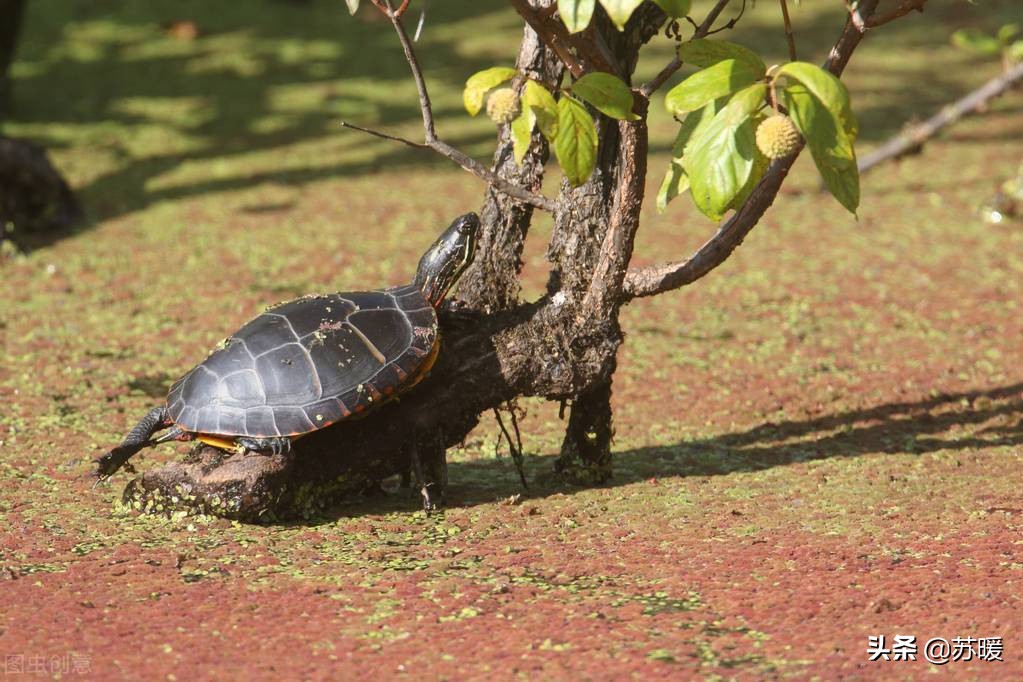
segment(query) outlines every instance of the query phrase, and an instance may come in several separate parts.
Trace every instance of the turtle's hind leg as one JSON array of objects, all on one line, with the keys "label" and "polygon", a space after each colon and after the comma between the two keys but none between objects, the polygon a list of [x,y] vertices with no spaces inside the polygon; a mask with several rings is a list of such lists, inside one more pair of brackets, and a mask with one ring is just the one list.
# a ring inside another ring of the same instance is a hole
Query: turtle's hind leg
[{"label": "turtle's hind leg", "polygon": [[287,454],[291,452],[292,441],[291,437],[285,436],[280,437],[259,438],[245,437],[240,437],[235,440],[246,449],[250,451],[268,455],[274,455]]},{"label": "turtle's hind leg", "polygon": [[[145,447],[156,444],[152,439],[153,434],[170,426],[167,416],[167,409],[164,405],[150,410],[127,435],[119,446],[113,448],[95,461],[96,467],[95,475],[100,480],[104,480],[113,474],[125,464],[132,456]],[[163,442],[174,438],[163,437],[157,442]],[[179,433],[166,435],[177,437]]]}]

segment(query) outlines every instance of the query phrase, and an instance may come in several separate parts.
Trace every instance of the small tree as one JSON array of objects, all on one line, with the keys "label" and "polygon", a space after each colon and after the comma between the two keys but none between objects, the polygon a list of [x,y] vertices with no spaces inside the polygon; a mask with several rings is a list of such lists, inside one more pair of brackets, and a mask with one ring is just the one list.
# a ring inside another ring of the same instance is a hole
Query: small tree
[{"label": "small tree", "polygon": [[[418,89],[425,134],[423,143],[345,124],[368,133],[439,152],[488,183],[481,214],[484,230],[477,259],[461,280],[459,294],[475,317],[466,325],[466,312],[442,316],[444,348],[430,378],[396,405],[364,420],[340,424],[297,441],[295,458],[235,457],[209,472],[214,452],[205,453],[205,464],[174,465],[142,477],[129,489],[141,501],[186,490],[200,506],[216,498],[221,513],[249,518],[271,508],[285,512],[308,511],[308,486],[314,483],[340,492],[408,468],[406,445],[413,440],[442,459],[445,448],[463,440],[485,410],[498,409],[521,396],[539,396],[571,406],[557,469],[578,479],[600,483],[611,475],[612,385],[622,333],[618,319],[622,306],[637,298],[663,294],[695,282],[726,260],[771,205],[798,154],[807,145],[826,186],[841,204],[854,213],[860,200],[854,147],[858,127],[840,75],[867,31],[924,7],[926,0],[893,0],[851,0],[845,22],[823,67],[798,61],[785,0],[781,0],[791,61],[771,68],[752,50],[711,36],[738,21],[721,19],[731,0],[717,0],[704,17],[690,17],[690,0],[508,0],[527,25],[514,68],[497,66],[470,76],[463,96],[470,115],[486,109],[501,131],[492,166],[488,169],[437,137],[428,89],[402,19],[410,1],[371,0],[393,25]],[[700,69],[666,94],[668,110],[680,122],[674,152],[656,201],[662,208],[687,191],[701,212],[720,223],[699,250],[674,262],[643,268],[630,267],[647,177],[647,123],[651,98],[684,63]],[[546,252],[551,265],[546,293],[537,301],[519,301],[523,244],[536,210],[551,212],[555,226]],[[678,53],[650,82],[639,84],[631,79],[641,49],[653,39],[676,40]],[[539,194],[552,149],[564,176],[557,198]],[[354,13],[360,0],[345,0]]]}]

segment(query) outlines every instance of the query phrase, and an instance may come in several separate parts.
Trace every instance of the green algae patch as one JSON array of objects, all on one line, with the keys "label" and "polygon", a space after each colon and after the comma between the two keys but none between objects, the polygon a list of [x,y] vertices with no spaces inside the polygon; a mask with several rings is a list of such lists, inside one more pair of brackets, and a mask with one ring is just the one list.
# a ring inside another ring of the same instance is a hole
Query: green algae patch
[{"label": "green algae patch", "polygon": [[[90,220],[77,231],[0,253],[6,295],[0,303],[0,651],[31,656],[85,655],[98,677],[381,677],[704,677],[709,679],[862,676],[868,635],[1006,636],[1003,678],[1021,677],[1018,617],[1023,519],[1017,484],[1023,474],[1023,233],[979,224],[974,206],[1018,166],[1018,92],[1009,94],[915,155],[866,177],[859,222],[848,219],[798,166],[763,223],[720,271],[677,294],[633,303],[621,315],[626,336],[614,384],[615,475],[600,485],[550,475],[564,433],[556,405],[523,399],[527,492],[508,457],[498,457],[498,427],[487,418],[450,457],[450,506],[428,517],[404,491],[363,498],[368,481],[345,480],[289,491],[288,512],[249,525],[225,519],[237,504],[229,495],[195,504],[194,491],[123,498],[127,474],[92,489],[91,461],[112,445],[224,336],[271,303],[317,291],[405,282],[435,227],[480,204],[481,186],[446,162],[337,128],[342,117],[413,136],[421,129],[415,91],[386,24],[346,17],[331,3],[267,3],[258,10],[161,2],[80,7],[44,0],[31,6],[14,72],[15,109],[3,132],[44,143],[84,203]],[[848,75],[867,149],[912,116],[942,104],[987,77],[968,56],[928,48],[934,36],[910,22],[866,46]],[[506,8],[488,2],[456,7],[432,6],[421,51],[445,134],[482,160],[492,151],[493,128],[456,113],[465,75],[512,54],[522,26]],[[664,215],[644,214],[636,257],[689,253],[706,238],[708,225],[681,204]],[[540,293],[546,280],[545,218],[525,246],[525,292]],[[776,22],[754,11],[734,39],[775,49]],[[139,473],[190,456],[186,445],[168,444],[136,458]],[[671,121],[651,119],[652,168],[671,146]],[[174,39],[160,25],[185,14],[201,29],[193,42]],[[966,4],[926,15],[946,34],[966,20]],[[844,10],[805,3],[798,21],[830,21]],[[358,72],[351,57],[382,49],[372,74]],[[892,89],[885,66],[899,62],[908,89]],[[994,670],[963,661],[955,673],[980,678]],[[655,75],[659,59],[640,65],[637,83]],[[1011,2],[983,16],[995,26]],[[822,50],[826,32],[803,32]]]}]

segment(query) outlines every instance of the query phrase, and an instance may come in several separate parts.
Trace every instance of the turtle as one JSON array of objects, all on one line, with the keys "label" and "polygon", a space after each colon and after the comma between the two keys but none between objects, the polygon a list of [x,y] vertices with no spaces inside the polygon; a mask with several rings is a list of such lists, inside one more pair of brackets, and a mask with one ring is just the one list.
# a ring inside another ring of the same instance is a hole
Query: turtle
[{"label": "turtle", "polygon": [[[456,218],[420,259],[412,284],[381,289],[307,296],[271,306],[220,343],[208,356],[173,384],[163,405],[151,409],[118,445],[95,460],[97,480],[109,478],[140,450],[166,442],[197,440],[229,452],[288,453],[294,439],[344,420],[358,418],[415,386],[427,375],[441,350],[437,311],[443,304],[448,291],[475,256],[481,224],[474,212]],[[425,482],[416,449],[412,448],[412,466],[422,486],[424,507],[434,508],[442,494],[442,481]]]}]

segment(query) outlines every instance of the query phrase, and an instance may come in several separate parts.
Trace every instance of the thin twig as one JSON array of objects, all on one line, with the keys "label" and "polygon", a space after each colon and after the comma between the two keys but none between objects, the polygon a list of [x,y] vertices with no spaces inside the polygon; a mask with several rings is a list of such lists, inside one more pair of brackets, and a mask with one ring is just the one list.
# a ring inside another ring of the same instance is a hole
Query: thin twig
[{"label": "thin twig", "polygon": [[859,162],[858,167],[861,174],[891,158],[897,158],[918,147],[945,127],[952,124],[992,99],[1006,92],[1015,84],[1023,80],[1023,61],[1009,71],[994,78],[962,98],[944,107],[925,121],[898,134],[862,158]]},{"label": "thin twig", "polygon": [[738,14],[727,21],[726,23],[719,27],[712,30],[707,31],[706,36],[712,35],[733,29],[744,14],[746,7],[746,0],[744,0]]},{"label": "thin twig", "polygon": [[927,0],[903,0],[897,7],[884,14],[873,16],[865,22],[866,27],[873,28],[886,24],[905,15],[914,10],[922,13]]},{"label": "thin twig", "polygon": [[385,0],[382,4],[381,0],[371,0],[372,3],[385,14],[389,16],[389,12],[393,11],[398,17],[402,16],[408,7],[410,0],[403,0],[402,4],[395,10],[392,10],[390,4]]},{"label": "thin twig", "polygon": [[400,17],[392,8],[391,0],[383,0],[388,10],[388,16],[397,34],[410,67],[417,90],[420,102],[426,141],[428,145],[437,140],[433,118],[431,103],[422,72],[408,36]]},{"label": "thin twig", "polygon": [[[783,182],[802,148],[801,144],[799,148],[784,158],[774,161],[750,196],[729,219],[720,225],[714,235],[689,257],[677,262],[631,270],[626,275],[622,292],[626,300],[670,291],[700,279],[726,260],[756,225],[773,202]],[[832,74],[840,76],[852,54],[865,35],[850,16],[825,65]],[[879,0],[860,0],[858,11],[869,18]]]},{"label": "thin twig", "polygon": [[349,127],[374,136],[400,142],[407,145],[419,148],[427,147],[450,159],[467,171],[484,180],[496,190],[537,208],[551,212],[556,210],[558,203],[542,195],[531,192],[498,176],[471,157],[438,138],[435,129],[432,108],[424,77],[399,13],[394,10],[390,0],[382,0],[388,17],[396,31],[417,88],[424,128],[425,144],[415,143],[407,139],[356,126],[342,122],[342,126]]},{"label": "thin twig", "polygon": [[411,147],[423,149],[431,148],[426,144],[417,142],[398,136],[391,135],[386,133],[363,127],[344,121],[340,121],[340,126],[344,128],[350,128],[379,138],[402,143]]},{"label": "thin twig", "polygon": [[[649,82],[639,88],[640,94],[648,98],[668,80],[682,65],[681,59],[676,52],[674,59],[668,64]],[[688,20],[696,26],[692,39],[699,39],[708,35],[714,22],[731,0],[718,0],[701,24],[697,25],[687,16]],[[743,1],[743,10],[745,7],[745,0]]]},{"label": "thin twig", "polygon": [[509,404],[508,408],[511,413],[513,422],[518,440],[519,446],[514,443],[500,415],[499,409],[495,407],[493,410],[496,420],[508,444],[512,459],[520,478],[521,483],[524,489],[528,490],[528,485],[524,471],[524,460],[521,448],[521,440],[517,423],[514,413],[514,407]]},{"label": "thin twig", "polygon": [[524,452],[522,444],[521,433],[518,423],[518,419],[515,410],[515,404],[509,401],[508,405],[511,419],[516,439],[516,446],[520,454]]},{"label": "thin twig", "polygon": [[782,12],[785,32],[788,44],[789,56],[791,61],[797,61],[797,57],[796,48],[792,26],[786,0],[779,0]]}]

